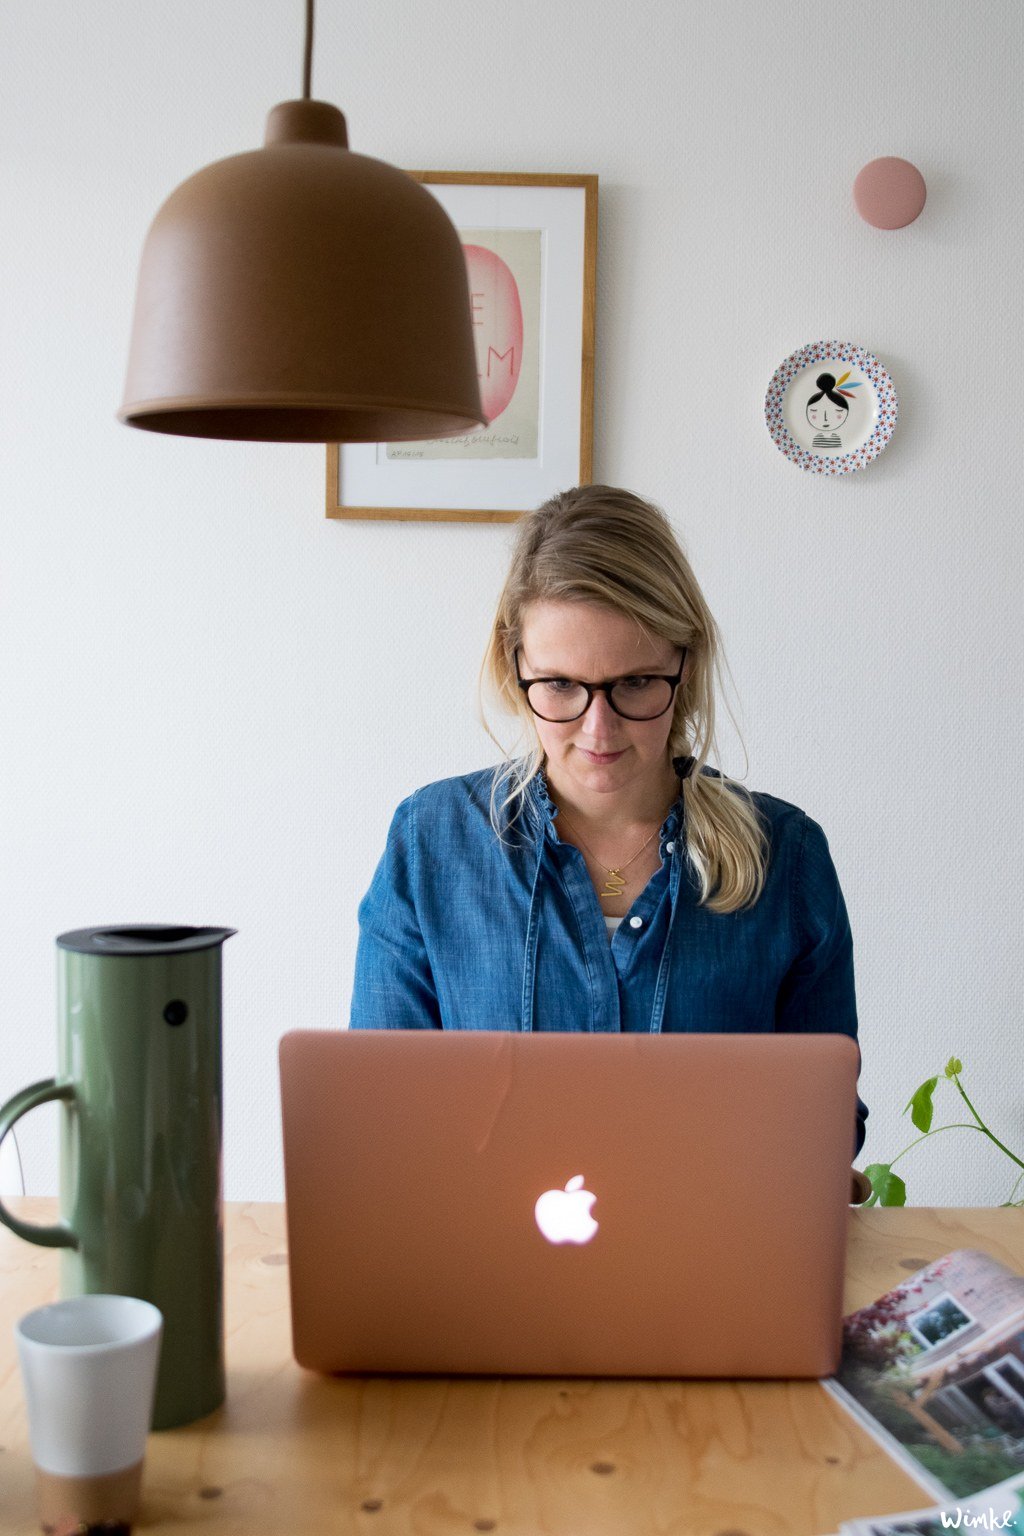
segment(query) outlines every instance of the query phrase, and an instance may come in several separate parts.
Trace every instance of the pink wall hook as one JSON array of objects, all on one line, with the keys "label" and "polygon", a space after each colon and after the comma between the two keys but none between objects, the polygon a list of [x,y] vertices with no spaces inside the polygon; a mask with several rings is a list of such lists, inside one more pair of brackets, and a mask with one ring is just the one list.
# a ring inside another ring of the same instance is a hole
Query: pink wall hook
[{"label": "pink wall hook", "polygon": [[876,228],[893,229],[904,227],[914,221],[923,209],[927,194],[925,181],[919,170],[909,161],[896,157],[880,157],[866,164],[855,178],[853,193],[858,212],[865,221]]}]

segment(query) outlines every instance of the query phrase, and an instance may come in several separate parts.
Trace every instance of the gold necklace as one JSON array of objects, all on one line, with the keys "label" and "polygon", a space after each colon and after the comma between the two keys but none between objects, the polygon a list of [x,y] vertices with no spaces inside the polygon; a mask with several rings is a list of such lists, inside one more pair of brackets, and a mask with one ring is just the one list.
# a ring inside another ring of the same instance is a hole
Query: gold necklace
[{"label": "gold necklace", "polygon": [[604,865],[602,861],[585,842],[577,830],[562,811],[562,819],[578,839],[582,846],[600,867],[606,871],[605,887],[598,893],[602,897],[617,897],[623,892],[626,883],[621,872],[629,867],[651,843],[660,828],[660,823],[633,856],[624,863],[612,868]]}]

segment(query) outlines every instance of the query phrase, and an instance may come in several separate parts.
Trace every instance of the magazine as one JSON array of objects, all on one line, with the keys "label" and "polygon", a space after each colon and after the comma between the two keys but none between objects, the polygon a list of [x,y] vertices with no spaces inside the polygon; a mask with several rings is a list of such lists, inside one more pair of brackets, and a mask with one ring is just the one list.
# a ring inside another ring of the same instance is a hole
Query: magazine
[{"label": "magazine", "polygon": [[[1024,1473],[1024,1279],[981,1250],[961,1249],[944,1255],[868,1306],[844,1318],[842,1356],[837,1374],[821,1383],[942,1507],[1011,1484]],[[864,1529],[898,1529],[875,1520]]]},{"label": "magazine", "polygon": [[951,1529],[964,1532],[1005,1531],[1014,1536],[1024,1536],[1024,1475],[1019,1475],[955,1505],[946,1505],[841,1523],[840,1536],[940,1536]]}]

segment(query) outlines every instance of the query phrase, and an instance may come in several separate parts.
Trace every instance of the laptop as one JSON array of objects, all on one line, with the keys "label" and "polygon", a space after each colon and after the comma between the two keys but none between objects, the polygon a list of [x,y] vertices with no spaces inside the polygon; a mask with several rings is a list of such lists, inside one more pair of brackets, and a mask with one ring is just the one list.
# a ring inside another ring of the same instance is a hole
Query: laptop
[{"label": "laptop", "polygon": [[280,1057],[293,1347],[298,1364],[325,1373],[761,1378],[823,1377],[838,1367],[858,1064],[856,1043],[844,1035],[624,1034],[401,1031],[294,1031],[281,1038]]}]

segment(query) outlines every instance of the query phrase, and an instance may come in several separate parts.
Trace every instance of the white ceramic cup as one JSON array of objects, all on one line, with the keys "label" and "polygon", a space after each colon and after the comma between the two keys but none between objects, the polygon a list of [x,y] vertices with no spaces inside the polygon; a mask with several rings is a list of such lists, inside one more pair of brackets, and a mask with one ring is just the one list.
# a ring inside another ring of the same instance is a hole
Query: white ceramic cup
[{"label": "white ceramic cup", "polygon": [[59,1301],[28,1312],[16,1325],[15,1332],[28,1412],[30,1442],[36,1469],[40,1519],[45,1529],[55,1530],[72,1518],[85,1525],[108,1521],[130,1525],[137,1513],[146,1440],[151,1422],[163,1325],[162,1313],[151,1303],[131,1296],[91,1294]]}]

